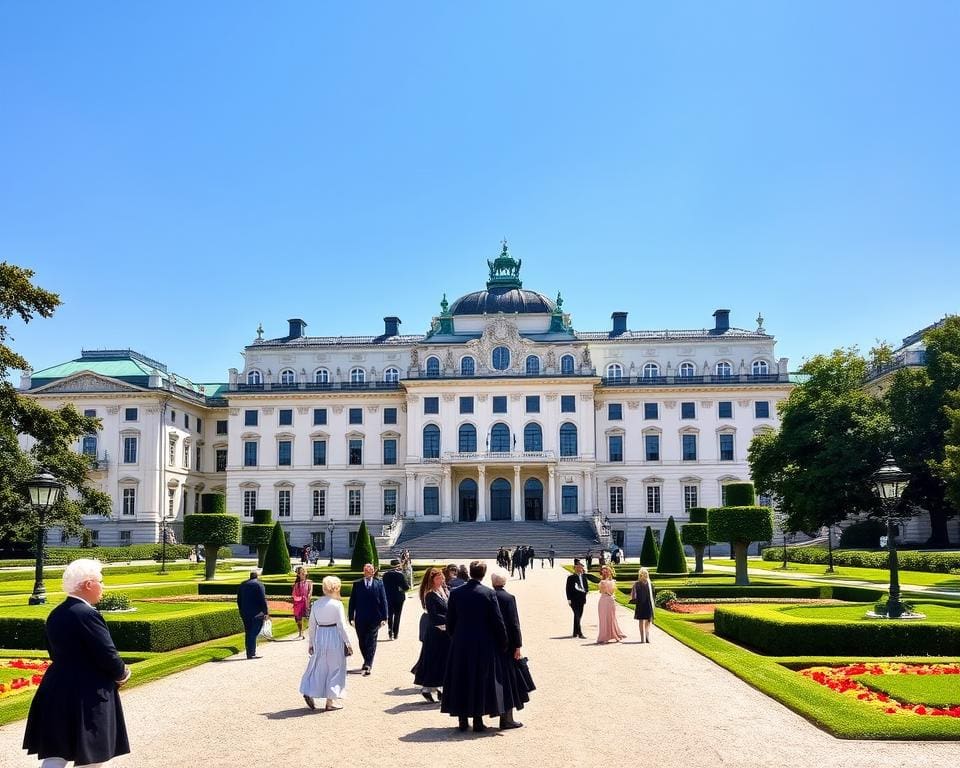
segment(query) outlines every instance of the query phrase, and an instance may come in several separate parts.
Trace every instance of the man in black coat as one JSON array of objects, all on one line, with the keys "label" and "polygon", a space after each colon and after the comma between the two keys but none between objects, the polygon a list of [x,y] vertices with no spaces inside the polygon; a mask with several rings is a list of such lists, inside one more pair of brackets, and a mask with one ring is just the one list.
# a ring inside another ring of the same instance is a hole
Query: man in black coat
[{"label": "man in black coat", "polygon": [[507,574],[503,571],[495,571],[490,578],[504,621],[507,634],[507,647],[501,655],[504,684],[504,699],[505,713],[500,716],[500,730],[519,728],[523,725],[513,718],[514,709],[522,709],[525,703],[529,701],[529,690],[517,667],[518,661],[522,655],[522,636],[516,598],[504,589]]},{"label": "man in black coat", "polygon": [[268,616],[268,608],[264,586],[259,580],[258,571],[252,570],[248,579],[240,584],[237,595],[237,605],[243,622],[245,634],[245,646],[247,659],[261,658],[256,654],[256,642],[264,621]]},{"label": "man in black coat", "polygon": [[52,663],[46,671],[31,703],[23,741],[23,748],[42,759],[57,758],[79,765],[99,764],[130,751],[118,690],[130,677],[130,670],[120,658],[103,617],[93,606],[99,602],[103,591],[101,565],[96,561],[82,559],[73,562],[64,572],[64,588],[69,596],[49,614],[46,623],[47,647]]},{"label": "man in black coat", "polygon": [[388,614],[387,621],[389,639],[397,639],[402,611],[406,598],[406,593],[412,585],[408,584],[399,559],[391,559],[392,568],[384,573],[382,577],[383,586],[386,594]]},{"label": "man in black coat", "polygon": [[350,624],[355,626],[363,660],[362,671],[365,676],[371,673],[377,646],[379,628],[386,622],[388,615],[387,597],[382,581],[374,578],[375,570],[373,565],[368,563],[363,568],[364,577],[354,582],[348,604],[348,617]]},{"label": "man in black coat", "polygon": [[470,580],[463,586],[450,593],[446,623],[447,631],[451,638],[451,644],[444,681],[441,711],[459,718],[458,730],[465,731],[469,726],[469,719],[473,719],[473,730],[479,733],[487,729],[482,720],[483,715],[500,716],[505,715],[503,673],[500,656],[507,648],[507,632],[494,590],[482,585],[481,581],[486,573],[486,563],[473,560],[469,570]]},{"label": "man in black coat", "polygon": [[575,559],[574,564],[575,573],[568,576],[566,583],[566,597],[573,613],[573,637],[585,639],[581,629],[581,619],[589,590],[589,583],[583,565],[579,559]]}]

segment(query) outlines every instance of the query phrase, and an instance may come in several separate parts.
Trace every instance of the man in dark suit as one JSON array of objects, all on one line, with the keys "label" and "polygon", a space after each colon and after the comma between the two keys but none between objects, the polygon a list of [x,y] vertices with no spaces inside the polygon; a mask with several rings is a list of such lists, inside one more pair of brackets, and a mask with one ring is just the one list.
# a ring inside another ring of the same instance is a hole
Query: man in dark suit
[{"label": "man in dark suit", "polygon": [[589,585],[583,565],[579,559],[575,559],[574,564],[575,573],[568,576],[566,583],[566,597],[573,613],[573,637],[585,639],[581,629],[581,619],[586,601]]},{"label": "man in dark suit", "polygon": [[252,570],[248,579],[240,584],[237,595],[237,604],[244,626],[246,655],[248,659],[260,658],[256,653],[256,642],[264,621],[268,616],[268,609],[264,586],[259,580],[258,571]]},{"label": "man in dark suit", "polygon": [[457,565],[452,563],[447,565],[444,571],[446,585],[448,590],[452,590],[462,586],[466,583],[463,579],[459,578],[458,574],[459,570]]},{"label": "man in dark suit", "polygon": [[504,621],[507,632],[507,647],[500,657],[504,682],[504,703],[505,711],[500,718],[500,730],[522,728],[522,724],[514,719],[514,709],[522,709],[529,700],[529,689],[520,673],[517,666],[522,654],[522,636],[516,598],[504,589],[507,575],[505,571],[494,571],[490,578]]},{"label": "man in dark suit", "polygon": [[370,675],[377,646],[377,637],[380,626],[386,623],[388,615],[387,597],[382,581],[374,578],[375,570],[373,565],[368,563],[363,568],[364,577],[354,582],[348,604],[348,617],[350,624],[355,626],[363,660],[362,671],[364,676]]},{"label": "man in dark suit", "polygon": [[446,629],[452,638],[444,680],[441,711],[459,718],[458,730],[467,731],[471,717],[474,731],[481,732],[487,730],[482,721],[483,715],[496,716],[505,715],[503,670],[498,656],[507,649],[507,631],[494,590],[480,584],[486,572],[486,564],[481,561],[472,561],[469,570],[470,581],[450,593],[447,610]]},{"label": "man in dark suit", "polygon": [[383,573],[382,580],[387,599],[388,619],[388,639],[397,639],[402,610],[406,599],[406,593],[412,585],[408,584],[399,559],[391,559],[392,569]]}]

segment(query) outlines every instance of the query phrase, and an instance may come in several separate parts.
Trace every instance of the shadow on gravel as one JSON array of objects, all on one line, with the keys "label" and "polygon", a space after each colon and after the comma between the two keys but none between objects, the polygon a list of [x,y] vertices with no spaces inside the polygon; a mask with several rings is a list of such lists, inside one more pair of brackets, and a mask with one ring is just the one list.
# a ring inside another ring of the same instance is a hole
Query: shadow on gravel
[{"label": "shadow on gravel", "polygon": [[276,712],[261,713],[261,715],[270,720],[283,720],[302,717],[318,715],[324,712],[323,708],[312,710],[305,707],[300,708],[284,710]]},{"label": "shadow on gravel", "polygon": [[418,687],[412,687],[408,688],[395,688],[389,691],[385,691],[383,695],[396,696],[410,696],[419,694],[421,689]]},{"label": "shadow on gravel", "polygon": [[432,707],[435,709],[439,707],[439,703],[431,703],[422,699],[419,701],[410,702],[396,705],[383,711],[390,714],[401,714],[413,711],[425,711]]},{"label": "shadow on gravel", "polygon": [[417,743],[446,742],[456,742],[487,738],[502,735],[496,728],[490,728],[486,732],[478,734],[471,731],[461,732],[455,727],[447,728],[425,728],[400,737],[400,742]]}]

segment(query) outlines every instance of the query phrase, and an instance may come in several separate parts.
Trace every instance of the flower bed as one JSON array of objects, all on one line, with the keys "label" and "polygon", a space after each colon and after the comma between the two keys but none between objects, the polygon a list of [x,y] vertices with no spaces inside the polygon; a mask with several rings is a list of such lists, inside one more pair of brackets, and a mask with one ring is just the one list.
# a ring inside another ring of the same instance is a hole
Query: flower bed
[{"label": "flower bed", "polygon": [[[892,715],[942,716],[960,718],[960,678],[951,678],[946,686],[944,676],[960,676],[960,665],[950,665],[936,664],[924,665],[893,663],[875,663],[871,664],[856,664],[840,667],[812,667],[801,670],[801,675],[840,694],[869,704],[885,714]],[[871,678],[883,678],[902,675],[935,679],[940,683],[933,686],[929,694],[932,698],[923,703],[900,701],[881,689],[885,687],[880,679],[876,688],[870,686]],[[957,699],[956,703],[941,701],[931,705],[929,701],[943,698],[942,690],[950,690]]]},{"label": "flower bed", "polygon": [[39,685],[46,670],[50,665],[49,660],[33,659],[12,659],[0,662],[0,697],[4,697],[32,689]]}]

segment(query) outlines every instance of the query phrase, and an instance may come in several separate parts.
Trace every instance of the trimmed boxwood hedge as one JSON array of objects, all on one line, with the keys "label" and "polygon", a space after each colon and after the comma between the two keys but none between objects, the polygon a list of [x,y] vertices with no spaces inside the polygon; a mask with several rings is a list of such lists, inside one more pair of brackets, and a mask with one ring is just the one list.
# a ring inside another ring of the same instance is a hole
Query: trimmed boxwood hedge
[{"label": "trimmed boxwood hedge", "polygon": [[640,564],[645,567],[652,568],[656,568],[659,558],[659,548],[651,526],[647,526],[645,532],[640,555]]},{"label": "trimmed boxwood hedge", "polygon": [[272,528],[271,534],[263,560],[263,575],[283,575],[291,572],[291,561],[289,552],[281,523],[277,521]]},{"label": "trimmed boxwood hedge", "polygon": [[[197,585],[199,595],[236,595],[239,587],[237,583],[203,582]],[[261,580],[267,596],[275,596],[290,597],[292,593],[293,581],[273,582]],[[349,597],[352,591],[353,581],[342,580],[341,591],[341,597]],[[323,597],[322,585],[320,581],[314,581],[312,593],[314,597]]]},{"label": "trimmed boxwood hedge", "polygon": [[713,541],[731,541],[736,567],[736,583],[742,585],[749,584],[747,561],[747,548],[752,541],[771,541],[773,534],[773,522],[772,511],[769,507],[749,506],[728,506],[710,509],[708,513],[708,536]]},{"label": "trimmed boxwood hedge", "polygon": [[[718,606],[714,613],[714,627],[717,635],[768,654],[777,656],[861,654],[868,650],[871,656],[915,654],[960,655],[960,625],[922,621],[867,621],[823,620],[791,616],[789,606]],[[863,605],[864,612],[870,609],[871,605]]]},{"label": "trimmed boxwood hedge", "polygon": [[212,579],[215,573],[217,556],[220,548],[224,545],[238,542],[240,531],[240,520],[233,515],[213,513],[185,515],[184,520],[184,539],[188,544],[203,545],[205,550],[205,579]]},{"label": "trimmed boxwood hedge", "polygon": [[206,514],[226,514],[226,499],[225,495],[217,493],[206,493],[201,495],[201,513]]},{"label": "trimmed boxwood hedge", "polygon": [[688,510],[689,522],[693,524],[698,523],[707,523],[708,509],[703,507],[693,507]]},{"label": "trimmed boxwood hedge", "polygon": [[741,482],[737,483],[731,483],[724,486],[725,494],[725,507],[741,507],[754,506],[756,503],[754,484],[747,482]]},{"label": "trimmed boxwood hedge", "polygon": [[686,574],[688,569],[683,547],[674,517],[669,516],[663,539],[663,543],[658,558],[657,571],[661,573]]},{"label": "trimmed boxwood hedge", "polygon": [[[161,558],[161,543],[147,543],[113,547],[45,547],[44,563],[49,566],[66,565],[76,559],[85,558],[97,559],[104,563],[125,562],[140,560],[154,560],[159,562]],[[165,547],[167,560],[186,559],[194,547],[184,544],[169,544]],[[24,562],[19,561],[0,561],[1,566]],[[230,556],[230,552],[227,548],[221,556]],[[32,561],[26,563],[26,565],[33,565]]]},{"label": "trimmed boxwood hedge", "polygon": [[255,509],[253,513],[253,523],[256,525],[273,525],[272,510],[268,509]]},{"label": "trimmed boxwood hedge", "polygon": [[[940,573],[949,573],[954,569],[960,568],[960,551],[944,551],[900,550],[897,555],[900,570]],[[888,560],[889,554],[887,550],[870,551],[866,550],[833,550],[834,564],[840,566],[888,569]],[[787,547],[787,561],[803,564],[825,564],[829,561],[827,548],[814,547]],[[769,561],[780,561],[783,557],[783,547],[764,549],[763,559]]]}]

